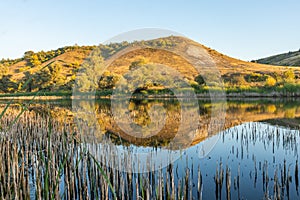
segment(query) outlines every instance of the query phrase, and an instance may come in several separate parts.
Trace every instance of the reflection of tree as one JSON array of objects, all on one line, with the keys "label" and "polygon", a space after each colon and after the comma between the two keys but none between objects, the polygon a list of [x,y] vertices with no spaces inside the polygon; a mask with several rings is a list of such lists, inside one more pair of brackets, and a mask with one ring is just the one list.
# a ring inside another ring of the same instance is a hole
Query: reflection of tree
[{"label": "reflection of tree", "polygon": [[[131,100],[128,105],[128,107],[121,106],[122,102],[117,104],[114,109],[118,109],[118,112],[128,113],[127,117],[114,116],[114,118],[111,122],[111,124],[107,124],[107,130],[113,133],[118,134],[124,139],[128,141],[133,141],[137,142],[141,144],[148,144],[157,142],[167,144],[176,136],[179,125],[180,127],[181,118],[180,105],[178,102],[170,105],[168,101],[144,100]],[[128,122],[128,117],[130,119]]]},{"label": "reflection of tree", "polygon": [[[127,134],[119,128],[115,121],[116,116],[112,115],[110,100],[92,102],[87,100],[85,101],[75,100],[77,105],[76,113],[70,111],[70,104],[61,106],[62,101],[57,105],[53,105],[50,110],[51,116],[63,126],[69,122],[73,122],[73,115],[76,119],[78,132],[82,134],[83,138],[91,142],[102,139],[103,134],[112,134],[116,141],[120,142],[120,139],[128,144],[132,144],[146,146],[163,146],[167,147],[173,141],[181,122],[181,103],[177,100],[140,100],[132,99],[128,107],[120,112],[128,112],[133,122],[142,127],[152,126],[156,127],[159,125],[152,122],[158,122],[164,125],[156,135],[146,135],[150,132],[143,132],[145,138],[134,137]],[[213,130],[212,134],[216,134],[225,129],[251,121],[262,121],[287,127],[294,127],[299,128],[300,106],[299,102],[258,102],[227,102],[226,122],[223,130]],[[207,138],[208,136],[208,125],[210,121],[212,107],[217,107],[222,105],[216,103],[212,104],[208,101],[203,102],[199,101],[200,114],[198,117],[200,124],[195,137],[194,144]],[[48,110],[43,109],[43,105],[33,105],[29,108],[33,112],[38,113],[42,116],[48,114]],[[156,108],[156,106],[163,108],[166,112],[164,121],[159,119],[161,116],[161,110]],[[177,143],[183,142],[187,140],[187,135],[183,135],[179,137]],[[190,104],[188,101],[184,103],[186,107]],[[190,127],[184,126],[185,130]],[[120,109],[124,108],[120,105]]]},{"label": "reflection of tree", "polygon": [[[130,101],[128,109],[130,113],[130,117],[132,118],[134,122],[142,127],[153,126],[158,126],[156,123],[160,123],[164,123],[163,120],[167,120],[163,117],[162,113],[162,109],[166,109],[167,114],[171,112],[171,111],[176,112],[180,112],[180,105],[176,103],[168,106],[168,105],[162,102],[156,101]],[[150,124],[154,122],[157,122],[152,124]]]},{"label": "reflection of tree", "polygon": [[151,119],[147,111],[148,111],[150,104],[144,104],[146,103],[141,104],[137,104],[132,101],[131,101],[129,105],[129,109],[130,115],[135,123],[143,127],[144,127],[150,124],[151,123]]},{"label": "reflection of tree", "polygon": [[271,113],[275,113],[276,109],[276,107],[273,103],[272,105],[267,105],[266,108],[266,112]]},{"label": "reflection of tree", "polygon": [[95,138],[100,139],[102,138],[102,134],[97,118],[96,114],[97,106],[95,106],[94,102],[90,101],[88,101],[74,100],[74,105],[77,105],[73,109],[74,114],[76,118],[77,128],[82,137],[89,140],[94,140]]},{"label": "reflection of tree", "polygon": [[295,116],[296,110],[297,109],[293,107],[293,108],[286,109],[284,117],[285,116],[287,118],[294,118]]}]

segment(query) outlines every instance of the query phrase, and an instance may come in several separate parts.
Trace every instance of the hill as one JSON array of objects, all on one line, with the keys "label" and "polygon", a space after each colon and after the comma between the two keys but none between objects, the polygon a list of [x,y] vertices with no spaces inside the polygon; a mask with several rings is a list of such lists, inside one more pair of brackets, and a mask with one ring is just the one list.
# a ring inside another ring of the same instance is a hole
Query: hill
[{"label": "hill", "polygon": [[[287,84],[298,84],[300,76],[300,68],[287,67],[262,64],[251,62],[247,62],[230,57],[202,45],[194,41],[181,37],[170,36],[168,37],[145,41],[137,41],[130,43],[125,41],[121,43],[113,43],[106,45],[99,45],[98,50],[105,61],[116,55],[123,50],[129,47],[145,44],[149,47],[147,48],[138,49],[124,54],[114,60],[110,65],[108,70],[95,86],[100,90],[107,89],[112,89],[117,81],[134,65],[140,66],[155,63],[159,63],[171,67],[179,72],[193,87],[199,91],[207,90],[208,87],[212,87],[215,85],[207,85],[192,65],[180,56],[175,53],[161,49],[160,47],[184,49],[184,45],[189,44],[199,47],[213,59],[217,68],[220,72],[225,86],[228,90],[244,89],[249,90],[256,88],[276,87],[282,88]],[[78,72],[84,60],[89,59],[90,54],[95,52],[96,46],[69,46],[46,52],[42,51],[36,53],[32,51],[27,51],[22,58],[12,60],[3,58],[0,62],[0,93],[30,92],[45,91],[50,92],[71,91],[75,81]],[[155,83],[147,87],[148,89],[155,88]]]},{"label": "hill", "polygon": [[252,62],[255,62],[263,64],[279,65],[284,66],[300,66],[300,48],[299,51],[293,51],[295,52],[289,51],[291,52],[276,55],[265,58],[259,59]]}]

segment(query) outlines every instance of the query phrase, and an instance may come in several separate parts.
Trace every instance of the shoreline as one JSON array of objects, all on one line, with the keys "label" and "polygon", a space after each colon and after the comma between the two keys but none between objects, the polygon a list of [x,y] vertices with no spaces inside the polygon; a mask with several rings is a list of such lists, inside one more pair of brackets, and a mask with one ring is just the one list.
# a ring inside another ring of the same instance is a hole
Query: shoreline
[{"label": "shoreline", "polygon": [[[214,93],[202,93],[196,94],[197,98],[210,99],[214,98],[215,99],[234,98],[232,99],[239,98],[277,98],[275,99],[282,98],[296,98],[300,97],[300,92],[283,92],[261,93],[249,92],[233,93],[229,93],[223,94],[212,92]],[[90,99],[111,99],[111,95],[106,95],[108,94],[103,95],[99,94],[94,95],[88,94],[90,95],[76,95],[78,96],[70,95],[38,95],[34,94],[30,95],[24,95],[22,93],[18,94],[11,94],[13,95],[6,94],[2,96],[0,94],[0,100],[9,100],[13,99],[20,100],[63,100]],[[147,99],[172,99],[176,98],[175,96],[168,94],[158,94],[154,95],[150,94],[148,95],[143,95],[125,96],[121,96],[118,98],[122,98]],[[176,96],[179,98],[187,99],[191,96]]]}]

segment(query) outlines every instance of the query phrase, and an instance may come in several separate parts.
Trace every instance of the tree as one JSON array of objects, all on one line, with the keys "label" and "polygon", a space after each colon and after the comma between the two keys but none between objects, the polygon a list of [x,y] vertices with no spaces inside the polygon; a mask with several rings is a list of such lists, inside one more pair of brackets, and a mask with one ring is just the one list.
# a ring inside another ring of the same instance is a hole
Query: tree
[{"label": "tree", "polygon": [[100,76],[104,71],[105,69],[104,61],[102,56],[101,53],[100,49],[96,48],[92,53],[90,57],[86,59],[87,60],[83,63],[76,80],[76,88],[81,92],[86,92],[96,90],[98,87]]},{"label": "tree", "polygon": [[66,80],[65,76],[62,75],[62,65],[58,63],[54,63],[49,66],[50,74],[50,83],[51,87],[50,90],[56,90],[60,89],[60,87],[64,85]]},{"label": "tree", "polygon": [[38,55],[39,54],[37,54],[32,51],[28,51],[24,53],[24,59],[28,64],[29,66],[34,67],[38,66],[42,63]]},{"label": "tree", "polygon": [[131,63],[130,67],[129,65],[129,70],[134,70],[138,68],[139,67],[146,65],[148,62],[143,56],[142,58],[140,58],[137,60]]},{"label": "tree", "polygon": [[274,77],[269,76],[266,81],[265,85],[267,86],[271,86],[269,87],[274,86],[276,85],[276,79],[272,78]]},{"label": "tree", "polygon": [[[24,74],[23,80],[21,81],[22,87],[24,87],[23,89],[27,92],[32,92],[33,87],[32,82],[33,76],[31,72],[32,71],[26,71]],[[27,84],[24,86],[22,85]]]},{"label": "tree", "polygon": [[196,76],[194,80],[198,83],[198,85],[202,86],[205,85],[205,81],[203,77],[201,75],[197,75],[199,76]]},{"label": "tree", "polygon": [[167,68],[161,67],[161,65],[145,64],[147,65],[143,65],[136,70],[134,70],[131,72],[124,75],[124,79],[122,79],[120,83],[125,86],[123,90],[135,91],[140,92],[138,91],[146,90],[154,86],[161,86],[167,88],[176,88],[183,87],[184,83],[181,78],[176,72]]},{"label": "tree", "polygon": [[45,89],[48,90],[50,89],[51,82],[50,84],[51,77],[51,73],[49,69],[47,68],[45,68],[35,74],[33,77],[32,82],[32,90],[37,91]]},{"label": "tree", "polygon": [[0,64],[0,78],[1,78],[5,75],[6,75],[8,71],[8,67],[2,64]]},{"label": "tree", "polygon": [[246,85],[246,82],[243,76],[241,75],[234,75],[232,76],[231,77],[231,81],[230,79],[231,84],[235,85],[240,86]]},{"label": "tree", "polygon": [[105,71],[102,75],[99,81],[98,87],[100,88],[98,89],[112,89],[120,79],[121,77],[115,74],[108,72],[110,71]]},{"label": "tree", "polygon": [[277,83],[278,84],[282,84],[283,82],[283,77],[281,73],[277,72],[273,72],[272,75],[272,77],[274,77]]},{"label": "tree", "polygon": [[267,75],[256,73],[253,73],[245,75],[245,80],[250,83],[253,82],[262,82],[267,81],[265,80],[269,77]]},{"label": "tree", "polygon": [[29,60],[34,54],[34,52],[32,51],[28,51],[24,53],[24,59],[28,59]]},{"label": "tree", "polygon": [[[54,91],[59,89],[65,84],[66,78],[61,74],[62,66],[58,63],[54,63],[45,68],[35,74],[32,79],[32,85],[30,82],[30,87],[26,88],[31,91],[32,90],[38,90],[45,89],[49,91]],[[25,73],[25,78],[30,78],[31,75],[27,73],[26,75]]]},{"label": "tree", "polygon": [[289,70],[284,72],[284,81],[287,83],[294,83],[295,81],[295,75],[293,70],[289,69]]},{"label": "tree", "polygon": [[6,93],[12,92],[16,90],[18,86],[17,85],[12,79],[12,75],[4,75],[0,80],[0,90]]},{"label": "tree", "polygon": [[35,54],[33,55],[32,55],[29,61],[31,67],[36,67],[40,65],[41,65],[42,62],[40,61],[39,57]]}]

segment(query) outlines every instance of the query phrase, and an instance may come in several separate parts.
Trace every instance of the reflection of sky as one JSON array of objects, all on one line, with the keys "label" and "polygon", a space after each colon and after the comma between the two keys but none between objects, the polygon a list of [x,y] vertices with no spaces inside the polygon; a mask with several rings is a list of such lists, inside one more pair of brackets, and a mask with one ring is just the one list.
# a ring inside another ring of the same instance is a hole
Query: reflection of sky
[{"label": "reflection of sky", "polygon": [[[145,172],[154,169],[156,170],[167,167],[169,163],[173,163],[184,154],[184,150],[179,150],[175,151],[163,148],[158,148],[156,149],[152,147],[139,147],[132,145],[125,147],[120,145],[116,145],[109,143],[104,144],[97,144],[98,149],[100,149],[100,152],[98,151],[97,155],[108,155],[117,160],[114,164],[108,163],[108,166],[112,166],[114,168],[118,168],[118,170],[127,172],[130,171],[135,173],[140,172]],[[128,163],[121,163],[125,160],[128,160]],[[114,160],[111,157],[110,160]]]},{"label": "reflection of sky", "polygon": [[[289,148],[283,148],[283,136],[295,136],[299,141],[299,131],[292,131],[271,126],[261,123],[246,123],[223,132],[218,142],[206,158],[198,161],[204,173],[207,173],[209,178],[204,178],[209,187],[213,186],[213,177],[217,167],[216,162],[222,160],[224,171],[227,164],[231,168],[232,188],[233,186],[233,180],[237,175],[239,164],[241,172],[240,185],[240,193],[244,195],[243,197],[250,199],[259,199],[263,197],[262,175],[262,171],[259,170],[259,166],[263,167],[264,162],[268,161],[268,173],[270,178],[269,190],[273,192],[273,183],[271,180],[274,176],[276,168],[278,168],[278,176],[280,176],[280,168],[281,170],[285,158],[287,165],[291,165],[291,174],[294,179],[294,174],[296,155],[300,152],[296,149],[291,148],[293,147],[297,147],[297,143],[293,142],[291,143]],[[256,160],[256,166],[258,170],[256,188],[254,188],[254,160]],[[207,187],[204,186],[204,194],[208,195],[209,199],[213,198],[209,192]],[[291,195],[296,195],[295,185],[291,183]],[[277,149],[276,142],[279,138],[280,142]],[[279,137],[274,136],[278,129],[279,133]],[[237,198],[236,193],[233,193],[233,200]],[[274,154],[273,151],[273,141],[274,143]],[[197,150],[197,146],[192,148]],[[189,150],[187,155],[191,155]],[[195,159],[197,155],[193,155],[194,159]],[[249,139],[252,137],[257,139]],[[258,131],[255,133],[254,129]],[[224,135],[224,142],[222,138]]]},{"label": "reflection of sky", "polygon": [[[284,159],[286,160],[287,170],[290,166],[290,174],[293,180],[290,184],[290,193],[291,197],[297,197],[294,178],[295,161],[299,153],[296,142],[300,139],[300,132],[281,128],[262,123],[245,123],[222,132],[219,136],[214,136],[186,150],[178,151],[173,151],[163,148],[143,147],[139,147],[132,145],[128,147],[118,146],[110,146],[118,157],[123,159],[131,160],[131,165],[137,170],[140,168],[146,169],[148,164],[156,166],[163,165],[163,173],[167,173],[166,168],[169,161],[172,160],[173,167],[180,178],[184,178],[187,167],[190,171],[190,177],[195,186],[192,193],[196,196],[198,176],[198,167],[200,166],[204,185],[203,188],[203,199],[215,199],[215,188],[214,177],[218,163],[222,163],[222,167],[224,170],[224,177],[227,164],[231,171],[231,185],[232,199],[238,199],[238,194],[234,187],[234,179],[237,180],[238,168],[240,168],[240,196],[249,199],[261,199],[264,194],[263,189],[262,176],[264,163],[268,162],[269,190],[271,195],[273,192],[273,179],[276,168],[278,169],[278,175],[280,178],[280,172],[283,168]],[[201,155],[201,148],[209,149],[208,155],[203,158]],[[254,160],[256,161],[257,175],[257,180],[255,184],[255,164]],[[226,186],[224,180],[222,195],[226,195],[225,190]],[[290,142],[283,145],[284,138],[286,141],[290,138]],[[178,178],[174,181],[178,185]],[[128,165],[123,162],[121,166]],[[274,154],[273,151],[273,142],[274,144]]]}]

